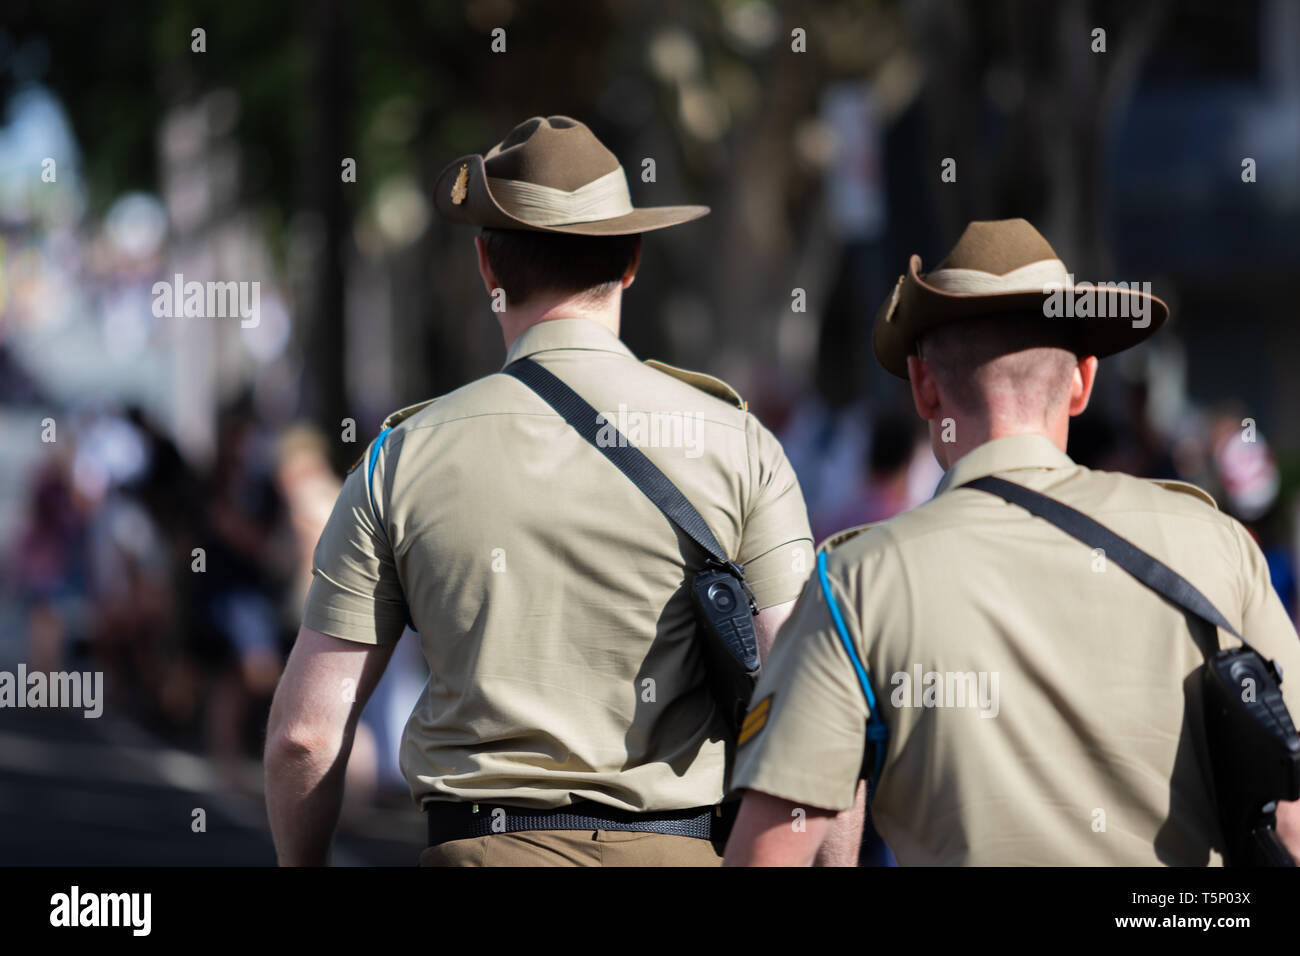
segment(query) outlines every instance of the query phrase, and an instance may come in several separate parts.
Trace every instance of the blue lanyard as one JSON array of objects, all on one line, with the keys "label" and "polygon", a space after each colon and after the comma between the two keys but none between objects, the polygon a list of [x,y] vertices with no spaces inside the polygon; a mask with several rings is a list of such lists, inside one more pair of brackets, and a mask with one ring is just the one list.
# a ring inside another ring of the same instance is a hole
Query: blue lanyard
[{"label": "blue lanyard", "polygon": [[820,585],[840,640],[855,670],[859,684],[864,694],[869,710],[866,732],[866,737],[875,743],[874,768],[869,789],[869,803],[873,800],[879,784],[888,729],[880,718],[876,698],[866,671],[848,631],[832,590],[826,568],[826,551],[817,555],[817,571]]}]

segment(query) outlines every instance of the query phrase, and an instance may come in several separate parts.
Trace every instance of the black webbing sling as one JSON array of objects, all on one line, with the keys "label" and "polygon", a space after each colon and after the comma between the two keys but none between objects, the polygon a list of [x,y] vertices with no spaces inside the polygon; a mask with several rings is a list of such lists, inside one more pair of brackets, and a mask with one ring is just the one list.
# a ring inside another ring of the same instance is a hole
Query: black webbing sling
[{"label": "black webbing sling", "polygon": [[994,476],[986,476],[965,483],[957,487],[977,489],[1002,498],[1049,522],[1090,547],[1102,549],[1107,560],[1111,561],[1176,606],[1235,636],[1248,646],[1245,640],[1209,600],[1193,585],[1170,568],[1147,553],[1083,513],[1055,499],[1023,486]]},{"label": "black webbing sling", "polygon": [[716,563],[738,573],[741,569],[727,557],[704,519],[684,495],[641,450],[626,442],[601,442],[598,436],[607,423],[601,414],[558,377],[530,358],[522,358],[508,365],[503,372],[517,378],[544,399],[562,418],[631,480],[659,509],[669,520],[679,528]]}]

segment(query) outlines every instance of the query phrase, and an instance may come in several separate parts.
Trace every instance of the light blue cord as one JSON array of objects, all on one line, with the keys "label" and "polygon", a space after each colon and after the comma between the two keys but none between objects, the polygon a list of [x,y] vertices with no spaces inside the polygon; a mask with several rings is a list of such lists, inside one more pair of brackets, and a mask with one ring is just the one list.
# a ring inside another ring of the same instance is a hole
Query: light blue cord
[{"label": "light blue cord", "polygon": [[875,765],[870,788],[870,795],[872,800],[878,788],[888,730],[879,716],[876,698],[865,668],[848,633],[843,617],[833,594],[826,568],[826,551],[817,555],[817,569],[820,585],[838,635],[850,659],[867,702],[869,713],[866,731],[867,738],[875,742]]},{"label": "light blue cord", "polygon": [[373,492],[373,478],[379,454],[387,434],[392,431],[392,427],[386,427],[379,434],[371,446],[368,458],[367,475],[367,488],[373,516],[387,537],[383,524],[378,515]]},{"label": "light blue cord", "polygon": [[[392,431],[392,427],[385,427],[376,438],[369,451],[367,469],[367,489],[373,516],[386,540],[388,538],[386,529],[383,522],[378,516],[373,489],[373,478],[379,454],[387,434]],[[411,630],[418,633],[410,613],[409,605],[403,594],[403,602],[406,613],[407,623]]]}]

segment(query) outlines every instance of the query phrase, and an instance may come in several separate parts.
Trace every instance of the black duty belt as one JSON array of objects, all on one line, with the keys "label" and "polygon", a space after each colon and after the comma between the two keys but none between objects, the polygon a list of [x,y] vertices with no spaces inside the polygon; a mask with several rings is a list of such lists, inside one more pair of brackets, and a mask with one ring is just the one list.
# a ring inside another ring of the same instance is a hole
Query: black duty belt
[{"label": "black duty belt", "polygon": [[568,806],[554,809],[532,809],[498,804],[431,801],[425,803],[429,847],[451,841],[499,834],[539,830],[600,830],[646,832],[682,836],[719,842],[724,840],[734,820],[738,803],[656,812],[636,812],[615,808],[591,801],[579,800]]}]

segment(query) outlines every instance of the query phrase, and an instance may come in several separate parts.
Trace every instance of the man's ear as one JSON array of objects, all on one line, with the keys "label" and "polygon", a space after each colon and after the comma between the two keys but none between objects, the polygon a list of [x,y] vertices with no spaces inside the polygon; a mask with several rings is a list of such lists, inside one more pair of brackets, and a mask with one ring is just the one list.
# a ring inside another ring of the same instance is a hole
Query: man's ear
[{"label": "man's ear", "polygon": [[934,377],[924,360],[915,355],[907,355],[907,362],[909,382],[916,411],[921,418],[928,421],[935,419],[938,415],[941,407],[941,401]]},{"label": "man's ear", "polygon": [[627,289],[634,281],[640,264],[642,252],[642,236],[636,236],[635,249],[630,262],[621,280],[621,285],[623,289]]},{"label": "man's ear", "polygon": [[1072,373],[1071,386],[1068,408],[1068,413],[1071,417],[1078,416],[1087,408],[1094,385],[1099,362],[1096,356],[1086,356],[1078,361]]},{"label": "man's ear", "polygon": [[475,237],[475,243],[479,270],[486,290],[491,297],[499,285],[492,270],[487,256],[485,243],[481,235]]}]

